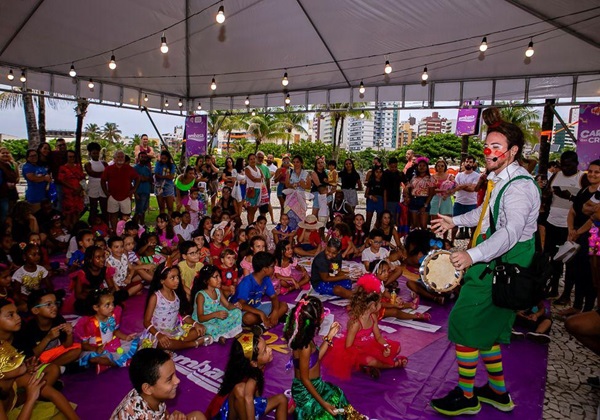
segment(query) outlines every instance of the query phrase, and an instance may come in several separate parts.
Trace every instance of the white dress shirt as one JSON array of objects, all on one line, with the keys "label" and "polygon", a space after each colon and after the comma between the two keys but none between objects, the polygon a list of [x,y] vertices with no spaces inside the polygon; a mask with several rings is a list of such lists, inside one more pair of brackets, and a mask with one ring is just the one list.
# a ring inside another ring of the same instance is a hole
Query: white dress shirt
[{"label": "white dress shirt", "polygon": [[[521,175],[527,175],[532,180],[520,179],[511,183],[506,189],[500,198],[499,209],[496,222],[496,231],[487,239],[475,247],[467,250],[474,264],[480,262],[489,262],[505,254],[519,242],[523,242],[533,237],[537,229],[537,220],[541,201],[539,189],[530,174],[515,161],[496,175],[492,172],[487,178],[495,183],[495,185],[491,195],[487,213],[483,220],[481,232],[486,232],[489,227],[489,209],[493,209],[498,194],[504,185],[511,179]],[[473,227],[477,225],[480,217],[483,205],[476,209],[463,215],[453,217],[453,221],[456,226],[462,226]]]}]

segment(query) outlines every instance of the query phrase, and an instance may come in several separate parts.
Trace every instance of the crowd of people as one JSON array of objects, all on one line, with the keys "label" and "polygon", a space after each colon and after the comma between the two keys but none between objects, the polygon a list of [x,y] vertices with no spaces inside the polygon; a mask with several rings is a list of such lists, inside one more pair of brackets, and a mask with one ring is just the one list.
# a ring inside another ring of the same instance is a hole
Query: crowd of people
[{"label": "crowd of people", "polygon": [[[0,148],[0,218],[3,228],[0,240],[0,352],[15,361],[1,366],[2,415],[19,405],[26,418],[41,395],[68,418],[78,417],[56,385],[61,374],[92,368],[100,373],[110,368],[129,366],[133,388],[113,414],[113,418],[134,418],[145,411],[164,419],[166,399],[174,399],[177,377],[168,351],[214,345],[231,345],[231,354],[220,391],[205,412],[207,418],[254,418],[271,411],[281,420],[294,410],[297,418],[334,418],[357,415],[340,388],[321,379],[321,366],[334,377],[347,380],[356,370],[378,379],[381,369],[405,368],[409,360],[400,354],[400,344],[384,337],[377,324],[384,317],[429,322],[431,314],[404,312],[418,307],[421,298],[439,306],[455,300],[449,321],[449,339],[455,343],[460,376],[458,386],[445,397],[431,401],[434,409],[444,414],[477,413],[482,401],[507,412],[515,407],[505,386],[500,345],[523,336],[547,344],[552,322],[543,301],[526,311],[517,312],[495,306],[491,299],[492,274],[487,265],[497,257],[527,267],[537,246],[556,256],[548,297],[563,306],[569,332],[600,355],[600,312],[594,309],[599,292],[600,160],[592,161],[585,173],[577,170],[577,153],[566,151],[548,173],[534,177],[519,163],[524,143],[521,129],[501,120],[496,109],[483,112],[489,130],[485,142],[485,165],[480,169],[474,156],[466,156],[456,177],[449,172],[447,162],[407,153],[407,163],[401,171],[396,158],[373,160],[373,167],[362,176],[347,158],[338,172],[336,162],[319,156],[308,171],[301,156],[282,155],[280,164],[261,151],[236,160],[228,157],[220,169],[213,155],[201,156],[179,173],[169,151],[154,151],[145,134],[133,157],[117,150],[110,162],[100,160],[100,144],[88,143],[88,161],[83,165],[61,138],[53,152],[47,143],[27,152],[26,162],[20,169],[6,148]],[[291,402],[282,394],[264,397],[265,367],[273,358],[260,333],[283,323],[295,373]],[[451,249],[454,268],[466,271],[462,285],[452,293],[438,293],[422,281],[418,269],[430,250]],[[331,295],[349,299],[350,319],[345,329],[335,322],[318,347],[314,341],[327,310],[318,295]],[[127,335],[119,329],[125,300],[146,293],[142,332]],[[489,381],[484,387],[473,387],[478,356],[485,360]],[[279,296],[312,288],[316,296],[301,298],[292,310]],[[160,213],[155,220],[147,220],[151,194],[155,194]],[[350,276],[343,261],[358,261],[362,275]],[[401,300],[398,279],[404,275],[411,298]],[[16,191],[21,175],[27,184],[23,201]],[[277,221],[270,196],[275,193],[281,210]],[[562,246],[571,246],[570,260],[557,253]],[[54,280],[68,276],[68,287],[60,289]],[[564,265],[565,283],[560,297],[558,293]],[[471,239],[465,251],[456,240]],[[203,419],[205,414],[194,412],[187,418]],[[364,195],[366,211],[359,204],[359,194]],[[64,316],[76,316],[77,322],[67,322]]]}]

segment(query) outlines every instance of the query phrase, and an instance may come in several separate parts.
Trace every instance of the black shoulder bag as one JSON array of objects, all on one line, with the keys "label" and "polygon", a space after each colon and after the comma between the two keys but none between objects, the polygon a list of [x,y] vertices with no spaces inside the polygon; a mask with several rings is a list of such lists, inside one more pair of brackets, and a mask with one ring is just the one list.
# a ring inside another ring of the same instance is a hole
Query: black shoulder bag
[{"label": "black shoulder bag", "polygon": [[[493,262],[492,300],[496,306],[514,310],[524,310],[529,309],[538,304],[544,297],[552,275],[552,267],[550,254],[544,252],[537,246],[540,241],[536,241],[536,249],[530,266],[526,267],[502,261],[502,257],[496,258]],[[490,208],[490,229],[492,234],[496,231],[495,227],[494,212],[498,213],[500,197],[511,182],[520,178],[532,179],[526,176],[517,176],[504,185],[497,197],[494,208]],[[536,231],[536,235],[540,234]]]}]

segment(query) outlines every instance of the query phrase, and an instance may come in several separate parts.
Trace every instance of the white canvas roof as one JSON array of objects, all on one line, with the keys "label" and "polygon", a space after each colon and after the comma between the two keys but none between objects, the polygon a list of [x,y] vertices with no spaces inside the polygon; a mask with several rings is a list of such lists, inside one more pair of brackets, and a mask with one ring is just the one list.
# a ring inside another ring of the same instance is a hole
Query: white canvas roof
[{"label": "white canvas roof", "polygon": [[[338,102],[398,101],[400,106],[436,106],[446,100],[456,105],[472,99],[533,101],[549,97],[562,97],[574,102],[600,93],[600,0],[363,0],[147,0],[16,0],[0,2],[0,83],[18,86],[21,68],[27,72],[27,88],[121,105],[162,109],[167,99],[173,111],[182,97],[185,109],[194,109],[199,101],[205,109],[243,108],[248,95],[252,107],[283,106],[285,94],[281,82],[284,71],[288,73],[292,105],[324,104]],[[215,22],[218,6],[225,6],[226,21],[222,26]],[[487,37],[489,48],[483,58],[477,50],[483,36]],[[168,55],[158,51],[163,30],[169,47]],[[523,55],[531,39],[536,52],[529,61]],[[428,68],[429,84],[420,86],[422,68]],[[113,50],[117,64],[116,70],[109,70],[108,65]],[[394,70],[385,78],[383,71],[387,58]],[[77,79],[67,76],[72,62],[77,70]],[[362,80],[368,90],[359,96],[358,86]],[[16,78],[10,83],[5,77],[11,68]],[[214,93],[209,88],[213,76],[218,84]],[[88,87],[89,78],[96,84],[92,92]]]}]

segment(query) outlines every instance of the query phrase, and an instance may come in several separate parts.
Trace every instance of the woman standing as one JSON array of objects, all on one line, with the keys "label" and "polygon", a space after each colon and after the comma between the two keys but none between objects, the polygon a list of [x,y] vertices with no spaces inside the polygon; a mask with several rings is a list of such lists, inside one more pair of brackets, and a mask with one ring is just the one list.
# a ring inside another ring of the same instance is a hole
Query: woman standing
[{"label": "woman standing", "polygon": [[90,210],[88,221],[93,222],[95,217],[98,213],[98,204],[99,204],[103,219],[106,221],[108,217],[107,208],[107,198],[101,187],[101,176],[107,166],[107,162],[99,160],[101,147],[97,142],[92,142],[88,144],[87,148],[90,159],[90,161],[85,164],[84,169],[88,176],[88,193]]},{"label": "woman standing", "polygon": [[51,161],[51,149],[49,144],[44,142],[39,144],[37,149],[38,155],[38,165],[44,167],[49,168]]},{"label": "woman standing", "polygon": [[[452,175],[447,172],[447,163],[441,159],[436,162],[435,167],[436,173],[432,175],[432,179],[435,183],[435,194],[431,200],[429,213],[432,220],[436,218],[438,214],[453,216],[453,205],[450,192],[454,185],[452,178]],[[444,239],[446,239],[447,233],[446,231],[444,234]]]},{"label": "woman standing", "polygon": [[215,164],[216,162],[215,157],[210,155],[205,155],[205,161],[203,175],[206,179],[207,185],[207,190],[210,196],[211,204],[211,208],[215,206],[216,201],[218,192],[219,170]]},{"label": "woman standing", "polygon": [[328,179],[327,174],[325,170],[325,158],[322,156],[316,158],[315,165],[312,173],[311,174],[311,179],[312,183],[311,192],[313,195],[313,207],[312,214],[317,216],[319,211],[318,192],[318,187],[322,184],[327,184]]},{"label": "woman standing", "polygon": [[263,175],[260,169],[256,165],[256,155],[252,153],[249,154],[247,159],[248,165],[245,169],[245,175],[247,179],[246,198],[247,209],[248,213],[247,218],[248,224],[252,224],[254,221],[254,217],[260,200],[262,184],[263,184]]},{"label": "woman standing", "polygon": [[22,171],[23,175],[27,182],[27,187],[25,197],[27,201],[31,204],[31,213],[34,213],[41,208],[41,203],[46,197],[46,192],[49,184],[52,180],[47,168],[38,165],[39,156],[37,150],[28,150],[26,157],[27,161],[23,167]]},{"label": "woman standing", "polygon": [[3,224],[8,216],[12,208],[18,199],[18,194],[16,186],[19,181],[18,165],[14,160],[10,152],[5,146],[0,149],[0,224]]},{"label": "woman standing", "polygon": [[81,183],[85,178],[81,165],[77,160],[76,155],[74,151],[69,150],[67,153],[67,163],[59,167],[57,182],[63,187],[63,212],[66,227],[70,230],[79,219],[81,213],[84,207],[84,192]]},{"label": "woman standing", "polygon": [[287,195],[285,205],[289,210],[287,213],[290,219],[289,224],[292,230],[296,230],[299,222],[303,220],[306,216],[306,201],[305,190],[310,187],[311,181],[307,171],[303,169],[303,160],[301,156],[297,155],[293,157],[292,162],[293,168],[286,182],[286,188],[291,188],[297,191]]},{"label": "woman standing", "polygon": [[571,288],[575,285],[575,299],[572,307],[559,312],[561,316],[569,316],[578,313],[591,311],[594,307],[594,303],[596,299],[596,292],[593,284],[591,266],[589,255],[589,244],[590,230],[594,225],[593,220],[583,212],[583,207],[594,195],[600,186],[600,160],[595,160],[588,166],[587,177],[590,185],[580,190],[577,195],[570,198],[573,203],[567,218],[568,232],[568,240],[576,242],[581,246],[576,255],[566,264],[565,287],[560,299],[566,301],[570,301]]},{"label": "woman standing", "polygon": [[286,187],[287,181],[289,177],[290,171],[290,158],[289,154],[284,154],[282,157],[282,162],[281,167],[276,170],[274,175],[273,182],[278,183],[277,190],[277,197],[280,203],[281,212],[283,213],[284,206],[285,202],[285,195],[283,191]]},{"label": "woman standing", "polygon": [[435,193],[435,184],[429,173],[428,159],[424,157],[419,157],[417,161],[416,175],[410,181],[408,185],[409,206],[410,216],[410,223],[412,228],[427,229],[428,219],[428,213],[429,205]]},{"label": "woman standing", "polygon": [[[344,194],[344,197],[347,203],[351,205],[353,212],[358,204],[358,197],[357,192],[363,189],[359,173],[356,171],[353,160],[347,158],[344,163],[344,170],[339,173],[339,177],[341,180],[341,188]],[[380,164],[378,168],[382,168]]]},{"label": "woman standing", "polygon": [[196,185],[196,175],[195,170],[193,166],[187,166],[184,173],[178,176],[175,181],[176,205],[176,211],[180,211],[181,207],[183,206],[182,201],[185,197],[189,195],[190,190]]},{"label": "woman standing", "polygon": [[173,207],[175,195],[175,191],[174,180],[176,171],[176,167],[170,154],[168,151],[162,151],[159,160],[155,165],[154,175],[156,180],[155,185],[155,192],[157,199],[160,213],[166,213],[170,215],[173,211]]},{"label": "woman standing", "polygon": [[383,176],[383,170],[381,166],[374,166],[372,169],[370,178],[366,185],[365,196],[366,200],[366,226],[371,226],[372,219],[375,212],[377,213],[377,219],[380,218],[384,209],[383,202],[384,185]]},{"label": "woman standing", "polygon": [[232,158],[228,156],[225,161],[225,167],[222,174],[221,179],[225,186],[227,186],[231,188],[233,188],[235,182],[235,178],[233,174],[234,169],[235,171],[234,162]]},{"label": "woman standing", "polygon": [[232,176],[235,180],[234,186],[232,190],[232,196],[235,200],[236,213],[239,220],[241,220],[241,216],[243,209],[243,203],[245,199],[246,195],[246,185],[247,179],[245,174],[244,165],[244,158],[237,158],[236,160],[234,169],[232,171]]}]

